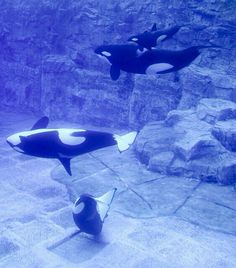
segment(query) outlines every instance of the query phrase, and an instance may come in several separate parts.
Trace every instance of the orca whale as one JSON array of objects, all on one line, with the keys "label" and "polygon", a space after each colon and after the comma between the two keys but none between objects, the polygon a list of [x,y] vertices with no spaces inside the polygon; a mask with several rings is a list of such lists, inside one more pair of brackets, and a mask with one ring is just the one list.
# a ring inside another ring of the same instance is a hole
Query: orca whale
[{"label": "orca whale", "polygon": [[97,198],[89,194],[82,194],[76,201],[73,208],[73,218],[75,223],[78,227],[80,231],[89,234],[97,236],[101,233],[104,221],[107,216],[109,209],[114,197],[115,193],[117,189],[115,187],[114,189]]},{"label": "orca whale", "polygon": [[45,158],[55,158],[59,160],[69,175],[72,175],[71,171],[70,162],[73,157],[87,153],[108,146],[117,145],[120,152],[127,150],[136,138],[137,132],[131,132],[125,135],[121,136],[109,133],[90,130],[78,129],[65,129],[61,128],[57,129],[47,129],[49,121],[48,117],[43,117],[35,123],[31,130],[17,133],[12,135],[7,138],[7,142],[12,148],[21,153],[33,156]]},{"label": "orca whale", "polygon": [[[122,69],[122,66],[127,66],[143,53],[144,52],[141,52],[138,45],[134,44],[124,44],[120,45],[104,45],[100,46],[95,49],[95,53],[101,58],[104,59],[111,64],[110,73],[112,80],[116,80],[119,78],[120,74],[120,69]],[[121,68],[118,67],[121,66]]]},{"label": "orca whale", "polygon": [[146,31],[140,34],[134,35],[129,38],[128,41],[134,42],[139,45],[141,52],[143,48],[149,49],[149,50],[157,46],[158,43],[168,39],[172,38],[173,35],[177,33],[182,26],[176,26],[164,29],[165,30],[157,30],[156,25],[155,23],[150,31]]},{"label": "orca whale", "polygon": [[[177,71],[191,64],[192,61],[198,57],[201,52],[201,49],[210,47],[214,46],[193,46],[186,49],[181,50],[177,51],[165,50],[153,49],[138,53],[139,49],[138,46],[132,48],[128,46],[129,50],[130,48],[133,54],[129,53],[126,59],[127,47],[127,45],[108,45],[98,47],[95,51],[98,55],[102,56],[108,60],[111,65],[110,73],[112,80],[117,80],[120,75],[120,70],[130,73],[141,74],[163,74]],[[136,51],[136,54],[133,52]]]}]

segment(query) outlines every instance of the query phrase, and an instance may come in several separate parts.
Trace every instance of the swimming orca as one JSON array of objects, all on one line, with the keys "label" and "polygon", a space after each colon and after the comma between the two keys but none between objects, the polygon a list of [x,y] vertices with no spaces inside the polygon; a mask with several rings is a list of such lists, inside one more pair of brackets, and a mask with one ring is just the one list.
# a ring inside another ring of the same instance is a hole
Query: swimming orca
[{"label": "swimming orca", "polygon": [[95,49],[95,53],[101,58],[106,60],[107,61],[112,64],[110,71],[110,73],[112,80],[116,80],[119,78],[120,74],[120,69],[123,69],[121,68],[116,68],[119,66],[124,66],[128,65],[143,53],[140,50],[138,45],[134,44],[124,44],[122,45],[102,45]]},{"label": "swimming orca", "polygon": [[72,175],[71,171],[70,162],[73,157],[93,151],[98,149],[117,144],[120,152],[127,150],[136,138],[137,132],[131,132],[125,135],[121,136],[114,134],[89,130],[79,129],[47,129],[47,127],[49,120],[46,116],[37,121],[31,130],[17,133],[8,137],[7,142],[12,148],[21,153],[33,156],[45,158],[55,158],[59,160],[69,175]]},{"label": "swimming orca", "polygon": [[151,30],[152,31],[146,31],[140,34],[131,36],[128,40],[129,41],[137,43],[139,45],[141,52],[143,47],[144,48],[151,50],[154,47],[156,47],[158,43],[171,38],[173,35],[177,33],[182,26],[176,26],[164,29],[165,30],[160,30],[158,31],[156,27],[156,24],[154,24]]},{"label": "swimming orca", "polygon": [[[140,54],[136,52],[136,56],[130,56],[130,53],[126,59],[126,49],[127,45],[111,45],[107,46],[100,46],[94,51],[101,56],[105,57],[111,65],[110,73],[112,80],[117,80],[120,75],[120,70],[130,73],[141,74],[163,74],[177,71],[191,64],[192,61],[201,53],[201,49],[215,46],[195,46],[182,50],[177,51],[165,50],[160,50],[156,49],[148,50]],[[138,50],[138,47],[135,48]]]},{"label": "swimming orca", "polygon": [[106,193],[102,196],[98,198],[88,194],[82,194],[76,201],[74,205],[73,212],[73,218],[75,223],[78,227],[80,231],[93,235],[98,235],[101,233],[104,221],[107,216],[109,209],[114,197],[115,193],[117,189],[116,188]]}]

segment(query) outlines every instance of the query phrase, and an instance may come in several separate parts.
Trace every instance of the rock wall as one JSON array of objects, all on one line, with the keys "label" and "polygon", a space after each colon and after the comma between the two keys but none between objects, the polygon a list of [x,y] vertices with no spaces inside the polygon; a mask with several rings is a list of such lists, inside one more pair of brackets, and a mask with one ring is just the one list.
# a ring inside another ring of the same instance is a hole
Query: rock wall
[{"label": "rock wall", "polygon": [[142,130],[138,136],[135,149],[140,160],[147,165],[150,170],[165,174],[189,177],[211,182],[218,182],[222,184],[227,184],[236,183],[236,103],[219,99],[203,98],[195,109],[183,110],[172,110],[164,121],[155,122],[147,124]]},{"label": "rock wall", "polygon": [[[13,1],[1,0],[0,10],[1,14],[0,21],[0,105],[29,110],[36,112],[41,112],[53,118],[63,118],[77,122],[105,126],[126,127],[139,128],[149,121],[164,119],[169,111],[177,108],[186,109],[196,105],[202,97],[219,97],[229,100],[236,101],[235,85],[235,73],[236,69],[235,58],[235,1],[218,0],[186,1],[179,0],[155,1],[148,0],[140,1],[128,0],[124,1],[60,0],[17,0]],[[172,74],[155,76],[131,75],[123,72],[118,82],[111,81],[109,74],[109,66],[96,57],[93,51],[96,46],[105,43],[124,43],[131,34],[138,33],[150,28],[155,21],[159,28],[177,24],[186,24],[173,39],[166,42],[161,46],[170,49],[178,49],[197,44],[217,44],[225,49],[207,49],[195,60],[194,64],[180,72],[180,79],[177,83]]]}]

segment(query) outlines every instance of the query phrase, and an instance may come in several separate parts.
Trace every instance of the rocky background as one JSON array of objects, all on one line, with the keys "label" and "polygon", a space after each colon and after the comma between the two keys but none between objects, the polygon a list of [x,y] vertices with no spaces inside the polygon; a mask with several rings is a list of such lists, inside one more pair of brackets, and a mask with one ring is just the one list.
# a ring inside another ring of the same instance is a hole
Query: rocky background
[{"label": "rocky background", "polygon": [[[236,80],[236,30],[235,1],[227,0],[153,1],[149,0],[141,1],[128,0],[124,1],[60,0],[18,0],[12,1],[0,0],[0,104],[2,109],[29,110],[35,113],[48,115],[52,119],[63,119],[91,125],[121,128],[143,129],[137,140],[136,151],[140,159],[152,169],[160,172],[194,176],[207,180],[227,183],[236,182],[235,144],[236,128],[235,124]],[[180,81],[175,81],[174,74],[151,76],[129,74],[122,72],[120,79],[115,82],[110,79],[109,66],[95,55],[94,50],[100,44],[124,44],[130,35],[149,29],[155,21],[159,29],[177,24],[184,25],[174,38],[164,43],[161,48],[180,49],[198,44],[207,45],[213,44],[222,46],[224,49],[206,49],[194,62],[191,66],[180,71]],[[217,112],[206,119],[199,115],[204,107],[208,114],[208,108],[215,104]],[[186,134],[191,136],[193,131],[196,135],[196,139],[192,140],[187,149],[181,147]],[[220,152],[219,159],[215,162],[212,170],[207,169],[205,160],[214,161],[210,157]],[[159,135],[171,140],[169,145],[171,149],[167,149]],[[221,168],[229,168],[230,176],[221,174],[227,174]],[[226,109],[226,118],[217,115]],[[166,162],[159,165],[160,160]],[[228,134],[228,128],[232,131]],[[204,165],[198,163],[203,161]]]}]

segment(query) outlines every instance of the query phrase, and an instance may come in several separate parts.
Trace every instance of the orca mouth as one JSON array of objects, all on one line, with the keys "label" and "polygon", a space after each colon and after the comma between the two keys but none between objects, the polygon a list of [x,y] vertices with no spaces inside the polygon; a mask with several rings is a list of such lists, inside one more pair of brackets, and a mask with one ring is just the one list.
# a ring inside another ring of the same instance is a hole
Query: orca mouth
[{"label": "orca mouth", "polygon": [[97,54],[101,54],[101,50],[102,51],[100,47],[97,48],[93,51]]},{"label": "orca mouth", "polygon": [[13,148],[14,146],[12,143],[7,140],[6,141],[10,146],[11,147]]},{"label": "orca mouth", "polygon": [[24,153],[24,151],[17,146],[13,144],[7,140],[6,141],[10,146],[12,148],[16,151],[22,153]]}]

